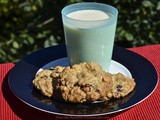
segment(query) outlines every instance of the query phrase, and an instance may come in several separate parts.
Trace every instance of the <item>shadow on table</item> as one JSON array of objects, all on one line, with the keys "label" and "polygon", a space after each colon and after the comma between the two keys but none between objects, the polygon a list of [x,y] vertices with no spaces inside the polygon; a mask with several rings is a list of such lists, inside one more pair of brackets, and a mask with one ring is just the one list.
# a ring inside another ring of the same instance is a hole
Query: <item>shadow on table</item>
[{"label": "shadow on table", "polygon": [[24,120],[33,120],[37,119],[42,120],[52,120],[54,119],[59,120],[76,119],[81,120],[81,119],[85,120],[86,119],[97,119],[101,120],[105,119],[105,120],[113,117],[119,114],[123,113],[123,112],[112,114],[112,115],[92,117],[77,117],[61,116],[52,114],[44,112],[41,111],[31,107],[24,103],[15,96],[11,90],[8,83],[8,77],[10,72],[8,72],[3,81],[2,88],[3,95],[5,99],[14,113],[20,118]]}]

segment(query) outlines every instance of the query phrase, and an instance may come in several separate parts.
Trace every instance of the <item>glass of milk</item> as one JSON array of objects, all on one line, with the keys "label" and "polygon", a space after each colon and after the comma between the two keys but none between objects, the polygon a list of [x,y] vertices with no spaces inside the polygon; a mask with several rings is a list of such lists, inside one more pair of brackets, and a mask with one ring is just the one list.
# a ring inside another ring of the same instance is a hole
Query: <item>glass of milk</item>
[{"label": "glass of milk", "polygon": [[88,2],[81,2],[83,3],[78,3],[70,5],[67,6],[62,9],[61,14],[62,12],[62,17],[64,29],[65,39],[67,52],[69,63],[71,65],[80,63],[81,62],[95,62],[99,64],[103,69],[103,70],[108,71],[111,62],[113,46],[117,21],[118,12],[117,9],[109,5],[100,3]]}]

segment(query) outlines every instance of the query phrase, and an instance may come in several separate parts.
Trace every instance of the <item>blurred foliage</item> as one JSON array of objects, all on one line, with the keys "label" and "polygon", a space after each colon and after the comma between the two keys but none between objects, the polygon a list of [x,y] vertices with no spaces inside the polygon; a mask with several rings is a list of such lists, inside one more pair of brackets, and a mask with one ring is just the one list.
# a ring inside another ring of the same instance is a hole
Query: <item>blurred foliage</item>
[{"label": "blurred foliage", "polygon": [[61,15],[61,9],[66,5],[78,2],[97,2],[106,3],[116,7],[119,11],[119,15],[116,34],[115,43],[116,44],[123,47],[133,47],[145,45],[152,44],[160,43],[160,1],[156,0],[141,0],[143,1],[137,0],[105,0],[0,0],[0,63],[7,62],[15,62],[20,59],[32,52],[42,48],[59,44],[64,42],[64,36]]}]

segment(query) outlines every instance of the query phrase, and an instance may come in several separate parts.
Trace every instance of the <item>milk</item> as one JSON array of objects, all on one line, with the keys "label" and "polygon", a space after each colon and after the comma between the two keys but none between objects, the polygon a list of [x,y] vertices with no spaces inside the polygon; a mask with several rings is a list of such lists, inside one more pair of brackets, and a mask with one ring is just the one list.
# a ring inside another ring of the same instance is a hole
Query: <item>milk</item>
[{"label": "milk", "polygon": [[106,13],[102,11],[98,10],[78,10],[80,11],[75,11],[68,14],[67,13],[67,17],[74,19],[88,21],[100,20],[107,19],[110,17],[109,14]]},{"label": "milk", "polygon": [[100,11],[102,10],[91,9],[87,9],[85,10],[79,10],[71,12],[66,15],[67,19],[63,20],[65,37],[67,52],[68,57],[71,65],[76,64],[82,62],[95,62],[101,65],[102,68],[106,71],[108,71],[111,60],[115,33],[116,26],[116,22],[114,22],[110,20],[113,16],[113,14],[108,12]]}]

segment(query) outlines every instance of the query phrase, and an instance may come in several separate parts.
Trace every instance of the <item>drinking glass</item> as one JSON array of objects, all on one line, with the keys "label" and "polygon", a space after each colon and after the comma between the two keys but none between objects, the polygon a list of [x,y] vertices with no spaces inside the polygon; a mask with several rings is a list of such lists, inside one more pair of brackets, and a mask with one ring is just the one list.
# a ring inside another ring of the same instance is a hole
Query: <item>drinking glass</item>
[{"label": "drinking glass", "polygon": [[99,64],[105,71],[109,71],[109,67],[111,62],[113,48],[115,35],[117,20],[118,12],[116,8],[112,6],[106,4],[91,2],[81,2],[83,3],[78,3],[69,5],[63,8],[61,12],[62,14],[62,18],[64,30],[65,40],[68,58],[69,63],[70,65],[77,64],[81,62],[95,62]]}]

